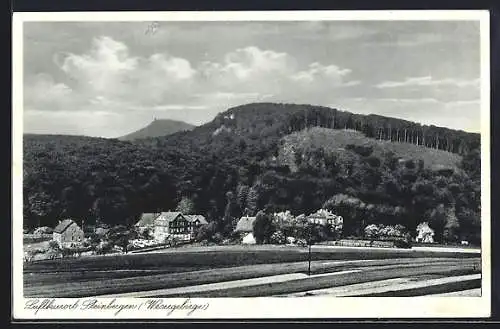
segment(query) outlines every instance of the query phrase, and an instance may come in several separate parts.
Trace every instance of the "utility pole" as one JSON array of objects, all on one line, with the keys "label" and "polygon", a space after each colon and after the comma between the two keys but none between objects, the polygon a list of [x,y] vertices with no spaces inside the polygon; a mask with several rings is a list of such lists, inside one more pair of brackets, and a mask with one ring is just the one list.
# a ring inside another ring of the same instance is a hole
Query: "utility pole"
[{"label": "utility pole", "polygon": [[308,233],[309,233],[308,238],[308,276],[312,275],[311,274],[311,241],[312,229],[310,225],[307,226],[309,226]]}]

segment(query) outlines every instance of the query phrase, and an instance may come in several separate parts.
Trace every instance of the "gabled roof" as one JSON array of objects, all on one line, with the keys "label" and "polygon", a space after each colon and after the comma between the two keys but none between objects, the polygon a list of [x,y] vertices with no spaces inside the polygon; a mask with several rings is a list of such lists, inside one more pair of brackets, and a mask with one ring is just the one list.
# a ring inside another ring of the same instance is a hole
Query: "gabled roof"
[{"label": "gabled roof", "polygon": [[253,224],[256,218],[257,217],[251,217],[243,216],[245,217],[241,217],[236,226],[235,231],[236,232],[253,232]]},{"label": "gabled roof", "polygon": [[338,216],[333,213],[327,210],[323,209],[319,209],[319,210],[314,213],[313,213],[306,217],[323,218],[335,218]]},{"label": "gabled roof", "polygon": [[160,215],[164,217],[167,221],[171,221],[175,219],[180,215],[182,216],[182,213],[180,212],[172,212],[168,211],[170,212],[162,212]]},{"label": "gabled roof", "polygon": [[208,222],[203,215],[185,215],[185,217],[188,221],[193,222],[197,220],[199,221],[199,223],[203,225],[208,224]]},{"label": "gabled roof", "polygon": [[155,220],[154,219],[155,224],[159,223],[170,222],[174,220],[179,216],[180,216],[184,217],[181,212],[173,212],[167,211],[169,212],[163,212],[159,214]]},{"label": "gabled roof", "polygon": [[63,233],[68,227],[74,223],[75,224],[76,224],[73,220],[69,219],[66,219],[62,221],[55,227],[54,232],[57,233]]},{"label": "gabled roof", "polygon": [[154,220],[161,214],[159,213],[143,213],[141,216],[140,220],[134,225],[140,227],[141,227],[153,225],[154,224]]}]

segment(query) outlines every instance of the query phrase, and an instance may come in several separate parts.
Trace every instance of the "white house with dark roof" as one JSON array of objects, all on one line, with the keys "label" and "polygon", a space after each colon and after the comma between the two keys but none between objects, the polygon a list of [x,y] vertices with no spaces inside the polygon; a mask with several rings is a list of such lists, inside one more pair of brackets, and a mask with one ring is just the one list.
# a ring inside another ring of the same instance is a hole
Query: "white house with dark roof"
[{"label": "white house with dark roof", "polygon": [[209,223],[203,215],[185,215],[185,216],[193,225],[193,227],[202,225],[206,225]]},{"label": "white house with dark roof", "polygon": [[153,235],[155,240],[163,242],[167,237],[175,238],[182,241],[191,241],[195,236],[196,230],[199,226],[209,224],[203,215],[184,215],[180,212],[173,212],[169,211],[167,212],[162,212],[157,215],[155,214],[142,214],[148,221],[152,217],[154,217],[153,222],[153,226],[154,230]]},{"label": "white house with dark roof", "polygon": [[255,239],[253,235],[253,225],[257,217],[253,216],[242,216],[238,222],[234,231],[241,234],[243,244],[254,244],[256,243]]},{"label": "white house with dark roof", "polygon": [[324,209],[321,209],[316,212],[307,216],[307,218],[308,222],[316,224],[337,226],[343,224],[343,220],[342,216],[338,216],[329,211]]},{"label": "white house with dark roof", "polygon": [[63,247],[64,246],[69,246],[83,242],[84,238],[84,232],[76,222],[71,219],[66,219],[59,222],[59,223],[55,228],[53,232],[53,240],[57,242],[59,246]]}]

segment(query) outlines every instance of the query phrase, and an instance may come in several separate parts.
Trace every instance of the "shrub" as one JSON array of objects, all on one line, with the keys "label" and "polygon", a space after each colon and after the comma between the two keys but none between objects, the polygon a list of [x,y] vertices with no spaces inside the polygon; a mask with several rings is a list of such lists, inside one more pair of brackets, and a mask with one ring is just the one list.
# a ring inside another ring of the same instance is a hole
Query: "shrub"
[{"label": "shrub", "polygon": [[234,231],[230,233],[228,238],[231,243],[240,243],[242,239],[241,233],[239,232],[234,232]]},{"label": "shrub", "polygon": [[209,224],[200,226],[197,230],[195,237],[195,241],[201,241],[206,240],[210,241],[215,233],[216,231],[216,226],[214,222],[210,222]]},{"label": "shrub", "polygon": [[378,157],[374,156],[368,156],[365,161],[372,167],[376,168],[380,167],[381,163],[381,161]]},{"label": "shrub", "polygon": [[56,241],[52,240],[53,241],[50,241],[48,245],[50,251],[51,250],[58,250],[60,249],[59,245]]},{"label": "shrub", "polygon": [[407,160],[405,163],[405,167],[408,169],[415,169],[416,166],[414,161],[412,160]]},{"label": "shrub", "polygon": [[103,255],[110,252],[112,250],[113,246],[110,242],[106,241],[104,241],[102,242],[96,246],[95,250],[96,254]]},{"label": "shrub", "polygon": [[218,232],[216,233],[212,236],[211,241],[217,244],[219,244],[223,241],[223,237],[221,233]]},{"label": "shrub", "polygon": [[360,155],[364,157],[370,156],[373,152],[373,146],[354,145],[350,144],[346,146],[346,149],[351,150]]},{"label": "shrub", "polygon": [[392,242],[394,242],[395,247],[400,248],[411,248],[412,244],[411,245],[411,240],[407,239],[396,239]]},{"label": "shrub", "polygon": [[49,235],[53,233],[53,229],[49,227],[45,226],[43,226],[35,229],[33,233],[35,235],[42,236],[40,235],[45,235],[49,234]]},{"label": "shrub", "polygon": [[271,244],[286,244],[286,237],[283,233],[282,231],[277,231],[273,233],[270,238],[269,241]]},{"label": "shrub", "polygon": [[373,224],[372,224],[365,227],[364,232],[366,237],[370,238],[370,240],[374,240],[377,239],[380,234],[380,229],[377,225]]}]

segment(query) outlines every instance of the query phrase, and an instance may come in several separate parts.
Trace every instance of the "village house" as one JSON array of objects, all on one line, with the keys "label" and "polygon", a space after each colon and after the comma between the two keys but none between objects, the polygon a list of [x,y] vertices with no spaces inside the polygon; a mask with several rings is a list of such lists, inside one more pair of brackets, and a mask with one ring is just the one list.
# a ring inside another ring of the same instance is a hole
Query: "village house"
[{"label": "village house", "polygon": [[76,222],[70,219],[66,219],[59,222],[59,224],[55,228],[53,232],[53,240],[57,242],[60,247],[65,247],[74,245],[83,242],[84,238],[84,232]]},{"label": "village house", "polygon": [[245,244],[255,244],[256,242],[255,238],[253,234],[253,225],[255,221],[256,217],[244,216],[243,215],[238,222],[234,231],[236,233],[240,233],[242,237],[242,243]]},{"label": "village house", "polygon": [[416,229],[417,233],[417,235],[415,239],[416,242],[425,243],[434,243],[434,237],[435,233],[433,229],[431,228],[427,222],[423,222],[418,225]]},{"label": "village house", "polygon": [[175,238],[181,241],[191,241],[195,236],[196,230],[199,226],[208,224],[204,216],[200,215],[184,215],[179,212],[168,212],[160,212],[153,220],[153,228],[154,230],[153,235],[155,240],[162,242],[167,238]]},{"label": "village house", "polygon": [[324,225],[330,225],[334,226],[342,223],[343,222],[343,218],[334,214],[327,210],[321,209],[316,212],[308,216],[307,219],[310,223]]},{"label": "village house", "polygon": [[203,225],[207,225],[209,223],[203,215],[185,215],[185,217],[190,223],[190,233],[192,234],[192,238],[194,238],[196,233],[197,228]]},{"label": "village house", "polygon": [[145,230],[149,230],[152,235],[154,231],[154,221],[162,214],[159,212],[157,213],[143,213],[140,218],[138,222],[134,225],[137,230],[140,234],[144,234]]}]

